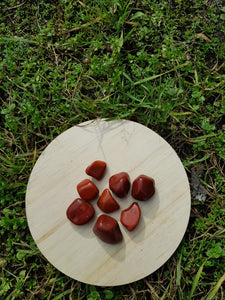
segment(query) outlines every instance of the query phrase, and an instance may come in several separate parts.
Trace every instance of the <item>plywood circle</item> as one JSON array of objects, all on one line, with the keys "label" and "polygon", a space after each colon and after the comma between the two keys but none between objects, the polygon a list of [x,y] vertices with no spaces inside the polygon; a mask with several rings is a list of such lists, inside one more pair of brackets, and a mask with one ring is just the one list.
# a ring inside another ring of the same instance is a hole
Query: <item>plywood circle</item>
[{"label": "plywood circle", "polygon": [[[175,251],[182,239],[187,227],[190,213],[190,190],[186,173],[179,158],[171,146],[161,137],[150,129],[135,122],[125,120],[107,121],[99,119],[94,121],[89,121],[73,127],[64,132],[52,141],[43,152],[35,164],[29,179],[26,196],[26,212],[30,231],[38,247],[47,260],[63,273],[79,281],[93,285],[106,286],[114,286],[130,283],[143,278],[156,270],[166,262]],[[91,178],[85,174],[86,167],[95,160],[104,160],[107,164],[107,170],[104,177],[101,181],[93,180],[101,191],[108,186],[108,180],[111,175],[124,171],[128,173],[132,182],[141,173],[155,178],[156,192],[151,200],[139,203],[142,213],[140,222],[133,232],[128,232],[120,222],[120,216],[121,210],[126,208],[134,201],[129,193],[125,199],[117,199],[121,207],[120,211],[109,214],[118,220],[124,238],[122,243],[114,245],[104,243],[95,236],[92,229],[97,218],[101,213],[95,201],[91,202],[96,210],[95,218],[85,225],[77,226],[71,223],[66,217],[66,209],[74,199],[78,197],[76,186],[82,179]]]}]

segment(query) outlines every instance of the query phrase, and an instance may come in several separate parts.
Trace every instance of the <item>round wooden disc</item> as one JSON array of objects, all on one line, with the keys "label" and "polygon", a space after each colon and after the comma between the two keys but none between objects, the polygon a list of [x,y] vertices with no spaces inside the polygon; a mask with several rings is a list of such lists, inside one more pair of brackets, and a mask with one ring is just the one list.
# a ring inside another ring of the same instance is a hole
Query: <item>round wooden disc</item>
[{"label": "round wooden disc", "polygon": [[[29,227],[32,235],[41,252],[58,270],[75,279],[88,284],[103,286],[113,286],[127,284],[143,278],[156,270],[166,262],[175,251],[182,239],[187,227],[190,213],[190,189],[186,173],[179,158],[171,146],[160,136],[148,128],[135,122],[124,120],[106,121],[100,119],[95,121],[89,121],[73,127],[61,134],[48,145],[35,164],[29,179],[26,196],[26,210]],[[104,177],[100,182],[93,179],[100,191],[108,187],[108,181],[110,176],[123,171],[129,174],[131,182],[142,173],[155,179],[156,193],[149,201],[144,202],[138,201],[142,214],[139,224],[131,233],[120,223],[120,213],[134,201],[130,191],[126,198],[122,199],[115,198],[120,205],[121,209],[111,214],[119,223],[124,238],[122,243],[114,245],[104,243],[95,236],[92,229],[98,216],[102,213],[97,206],[96,200],[92,202],[96,212],[95,216],[89,223],[79,226],[73,224],[66,218],[66,209],[75,198],[79,197],[75,186],[83,179],[90,178],[85,172],[86,167],[95,160],[104,160],[107,164],[107,170]]]}]

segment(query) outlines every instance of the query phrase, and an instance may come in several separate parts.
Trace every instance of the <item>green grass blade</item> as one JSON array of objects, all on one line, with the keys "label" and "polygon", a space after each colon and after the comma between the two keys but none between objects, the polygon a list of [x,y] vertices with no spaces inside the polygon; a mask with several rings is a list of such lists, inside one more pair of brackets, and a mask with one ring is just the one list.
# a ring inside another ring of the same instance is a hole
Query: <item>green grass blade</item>
[{"label": "green grass blade", "polygon": [[180,286],[181,276],[181,266],[182,254],[181,254],[178,262],[177,269],[177,270],[176,285],[179,286]]},{"label": "green grass blade", "polygon": [[181,266],[182,254],[181,254],[178,262],[177,269],[176,284],[178,288],[178,299],[180,300],[182,299],[180,286],[181,280]]},{"label": "green grass blade", "polygon": [[218,290],[221,286],[222,284],[225,280],[225,272],[222,277],[220,279],[216,285],[207,297],[206,300],[210,300],[213,299],[213,298],[216,294]]},{"label": "green grass blade", "polygon": [[132,84],[134,83],[130,77],[124,72],[122,73],[125,78]]},{"label": "green grass blade", "polygon": [[205,262],[204,262],[199,269],[194,279],[191,290],[190,294],[187,299],[188,300],[190,300],[193,296],[195,290],[198,284],[200,277],[202,273]]},{"label": "green grass blade", "polygon": [[197,159],[193,161],[189,161],[183,162],[184,166],[187,167],[194,164],[207,160],[211,155],[209,153],[207,156],[206,154],[203,158]]},{"label": "green grass blade", "polygon": [[71,293],[71,289],[69,289],[67,290],[53,298],[52,300],[59,300],[63,298],[63,296],[67,295]]},{"label": "green grass blade", "polygon": [[28,43],[31,44],[38,45],[39,43],[39,42],[32,40],[27,39],[19,37],[6,37],[0,36],[0,43],[3,43],[7,41],[22,42]]},{"label": "green grass blade", "polygon": [[138,85],[146,82],[149,81],[153,80],[164,75],[174,71],[178,69],[182,68],[188,65],[189,63],[190,62],[185,62],[187,63],[181,64],[177,66],[172,69],[160,74],[151,76],[152,77],[145,78],[141,80],[134,83],[134,85]]},{"label": "green grass blade", "polygon": [[161,300],[164,300],[166,298],[167,294],[168,291],[173,281],[173,279],[172,277],[167,287],[166,288],[166,289],[163,294],[161,298]]}]

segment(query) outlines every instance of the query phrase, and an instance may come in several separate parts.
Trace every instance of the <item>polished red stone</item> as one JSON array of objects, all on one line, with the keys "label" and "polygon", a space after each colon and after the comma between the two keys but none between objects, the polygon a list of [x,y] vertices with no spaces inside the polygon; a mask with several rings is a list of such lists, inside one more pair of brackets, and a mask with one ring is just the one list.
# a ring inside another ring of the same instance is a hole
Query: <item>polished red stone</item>
[{"label": "polished red stone", "polygon": [[103,161],[97,160],[95,161],[85,169],[87,170],[85,171],[87,175],[91,176],[98,180],[101,180],[103,178],[105,171],[106,167],[106,163]]},{"label": "polished red stone", "polygon": [[113,197],[109,189],[105,189],[102,193],[100,198],[99,199],[97,203],[98,206],[102,211],[106,213],[110,213],[115,211],[119,209],[120,207],[116,200]]},{"label": "polished red stone", "polygon": [[123,238],[118,222],[113,218],[111,216],[105,215],[104,214],[99,216],[93,228],[93,231],[97,237],[99,237],[103,242],[111,244],[115,244],[121,242]]},{"label": "polished red stone", "polygon": [[141,211],[139,206],[138,203],[134,202],[126,209],[121,212],[121,216],[120,220],[122,224],[126,227],[128,231],[132,231],[138,225],[141,214]]},{"label": "polished red stone", "polygon": [[74,200],[67,209],[66,214],[68,219],[73,223],[77,225],[82,225],[88,222],[93,216],[95,212],[95,211],[93,207],[90,203],[85,202],[83,199],[78,198]]},{"label": "polished red stone", "polygon": [[134,181],[132,185],[132,195],[136,200],[145,201],[149,199],[154,195],[155,191],[155,184],[154,179],[148,176],[144,175],[139,175]]},{"label": "polished red stone", "polygon": [[113,193],[115,193],[118,197],[122,198],[126,196],[130,188],[130,182],[129,175],[125,172],[121,172],[119,173],[114,175],[110,177],[109,182],[109,186]]},{"label": "polished red stone", "polygon": [[91,200],[95,198],[99,193],[99,191],[95,184],[90,180],[88,179],[84,179],[84,180],[80,182],[77,186],[77,190],[81,198],[83,198],[85,200]]}]

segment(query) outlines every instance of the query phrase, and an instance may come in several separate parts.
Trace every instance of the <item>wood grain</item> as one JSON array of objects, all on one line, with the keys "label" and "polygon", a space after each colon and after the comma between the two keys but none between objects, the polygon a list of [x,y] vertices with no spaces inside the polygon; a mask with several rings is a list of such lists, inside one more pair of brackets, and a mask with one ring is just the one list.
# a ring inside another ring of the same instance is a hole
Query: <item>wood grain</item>
[{"label": "wood grain", "polygon": [[[35,164],[29,179],[26,196],[26,212],[30,231],[38,247],[45,257],[60,271],[77,280],[90,284],[102,286],[113,286],[125,284],[138,280],[152,273],[165,263],[175,251],[182,239],[187,227],[190,213],[190,192],[188,180],[181,161],[171,146],[155,132],[144,126],[134,122],[125,120],[107,121],[99,120],[85,122],[66,131],[53,140],[43,152]],[[108,180],[110,176],[122,171],[128,172],[132,181],[141,173],[155,178],[156,192],[151,201],[139,202],[142,214],[139,224],[133,232],[128,232],[119,221],[121,210],[127,208],[133,201],[130,192],[125,199],[119,199],[115,197],[121,207],[120,211],[109,214],[118,220],[124,238],[123,242],[116,245],[110,245],[101,241],[93,234],[92,229],[97,218],[101,213],[94,200],[92,203],[96,210],[95,218],[87,224],[80,226],[73,225],[66,217],[66,209],[77,196],[76,185],[82,180],[90,177],[85,174],[85,170],[88,165],[98,159],[106,161],[107,165],[107,170],[104,178],[100,181],[93,180],[102,192],[108,185]]]}]

